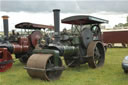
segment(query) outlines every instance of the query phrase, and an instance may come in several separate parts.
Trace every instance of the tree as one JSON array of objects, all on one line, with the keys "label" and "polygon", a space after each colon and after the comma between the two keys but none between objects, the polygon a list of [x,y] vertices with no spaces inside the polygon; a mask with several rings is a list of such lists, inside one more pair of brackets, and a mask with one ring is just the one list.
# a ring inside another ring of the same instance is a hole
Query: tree
[{"label": "tree", "polygon": [[128,15],[127,17],[127,24],[128,22]]}]

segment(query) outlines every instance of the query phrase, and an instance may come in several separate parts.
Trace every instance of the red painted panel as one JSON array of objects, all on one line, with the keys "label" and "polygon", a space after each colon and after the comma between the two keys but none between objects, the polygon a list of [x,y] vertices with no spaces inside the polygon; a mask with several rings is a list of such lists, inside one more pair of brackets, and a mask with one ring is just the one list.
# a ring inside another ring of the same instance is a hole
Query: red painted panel
[{"label": "red painted panel", "polygon": [[106,43],[128,43],[128,31],[112,31],[108,32],[103,32],[103,41]]},{"label": "red painted panel", "polygon": [[[11,54],[7,49],[8,48],[0,48],[0,57],[1,55],[0,59],[0,63],[5,62],[11,60],[13,60]],[[0,64],[0,72],[4,72],[9,69],[11,68],[13,63],[11,61],[10,63],[4,64]]]}]

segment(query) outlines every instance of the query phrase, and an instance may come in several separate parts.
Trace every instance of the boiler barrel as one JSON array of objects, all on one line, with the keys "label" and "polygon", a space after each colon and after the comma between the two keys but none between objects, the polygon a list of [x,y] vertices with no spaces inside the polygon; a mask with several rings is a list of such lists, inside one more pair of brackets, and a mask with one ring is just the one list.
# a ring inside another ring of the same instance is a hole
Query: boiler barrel
[{"label": "boiler barrel", "polygon": [[28,51],[29,50],[29,46],[28,45],[24,45],[16,44],[17,43],[13,44],[13,53],[24,53]]},{"label": "boiler barrel", "polygon": [[73,46],[64,46],[60,45],[62,46],[55,46],[50,48],[49,46],[50,49],[54,49],[55,51],[55,49],[59,51],[59,55],[62,56],[69,56],[76,55],[78,52],[78,48],[77,48]]},{"label": "boiler barrel", "polygon": [[78,53],[78,48],[77,48],[73,46],[64,46],[64,51],[63,55],[68,56],[72,55],[70,56],[75,55]]},{"label": "boiler barrel", "polygon": [[4,44],[0,44],[0,48],[7,48],[10,53],[24,53],[28,51],[29,47],[28,45],[21,45],[14,43],[16,44],[6,43]]}]

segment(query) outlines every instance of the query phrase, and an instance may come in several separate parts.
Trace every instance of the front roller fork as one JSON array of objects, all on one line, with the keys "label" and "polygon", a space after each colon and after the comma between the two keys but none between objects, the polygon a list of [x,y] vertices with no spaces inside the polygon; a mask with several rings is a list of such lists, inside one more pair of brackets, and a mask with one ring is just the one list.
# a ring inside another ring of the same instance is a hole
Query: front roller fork
[{"label": "front roller fork", "polygon": [[[43,80],[48,80],[48,81],[52,80],[56,80],[57,79],[61,76],[62,72],[64,69],[63,65],[62,67],[62,62],[57,53],[55,50],[44,50],[44,48],[42,52],[42,50],[37,50],[33,52],[36,53],[29,57],[31,58],[28,59],[27,66],[24,68],[28,70],[27,71],[30,77],[35,78],[39,78]],[[47,54],[50,53],[52,54]]]}]

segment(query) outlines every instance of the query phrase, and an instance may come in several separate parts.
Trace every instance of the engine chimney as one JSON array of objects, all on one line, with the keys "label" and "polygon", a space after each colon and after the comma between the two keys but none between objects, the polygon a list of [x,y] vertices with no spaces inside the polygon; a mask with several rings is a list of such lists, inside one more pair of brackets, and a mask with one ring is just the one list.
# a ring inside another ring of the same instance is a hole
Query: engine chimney
[{"label": "engine chimney", "polygon": [[4,34],[8,39],[8,18],[10,17],[6,16],[2,16],[3,20],[4,33]]},{"label": "engine chimney", "polygon": [[54,43],[58,43],[60,40],[60,17],[59,13],[60,15],[60,10],[59,9],[55,9],[53,10],[54,14],[54,30],[55,34],[54,32],[54,39],[55,37]]}]

